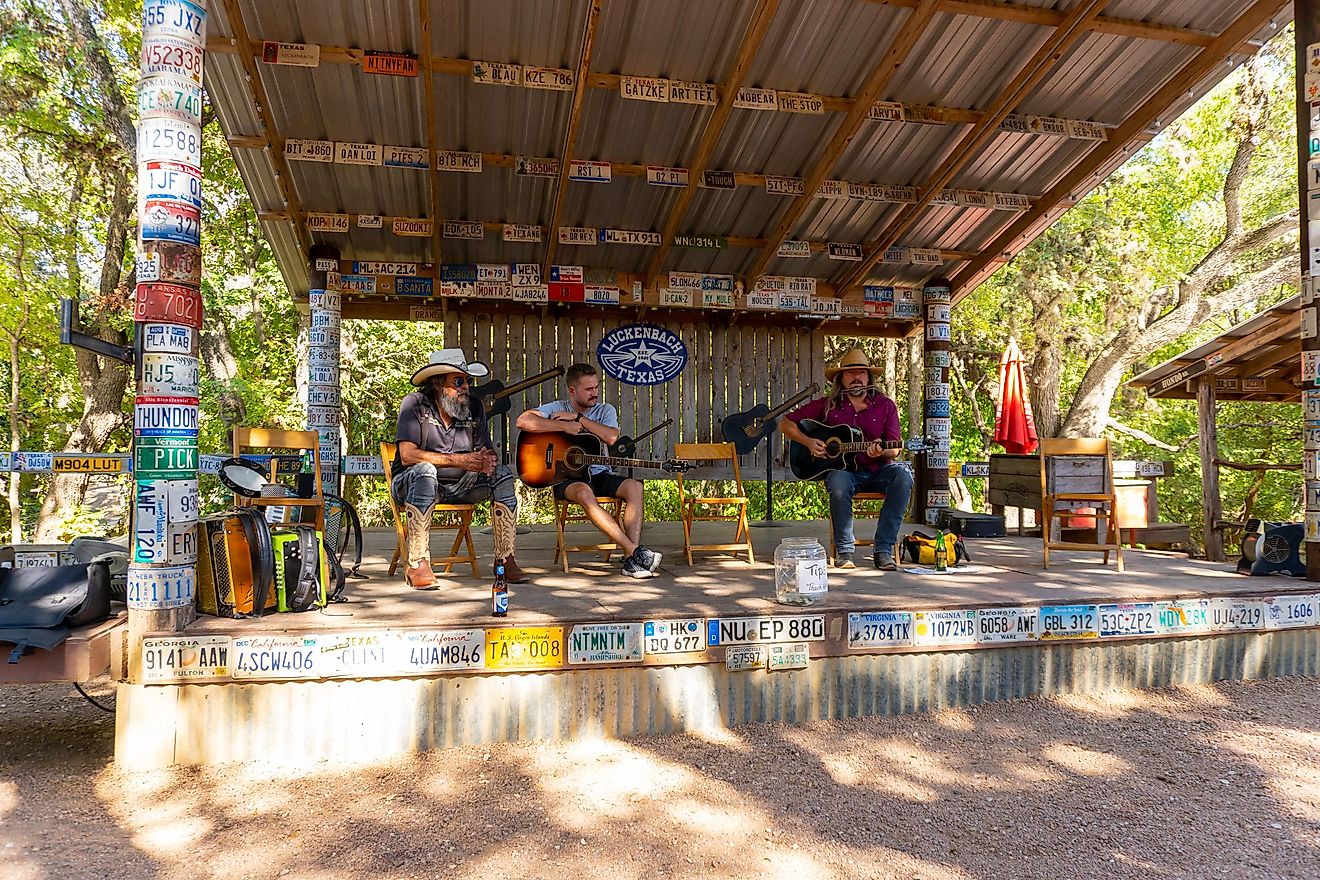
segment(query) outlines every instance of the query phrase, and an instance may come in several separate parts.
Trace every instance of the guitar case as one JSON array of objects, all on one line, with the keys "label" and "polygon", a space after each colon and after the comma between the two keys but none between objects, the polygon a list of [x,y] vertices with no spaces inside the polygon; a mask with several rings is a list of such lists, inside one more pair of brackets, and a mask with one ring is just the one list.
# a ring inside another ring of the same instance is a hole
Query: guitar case
[{"label": "guitar case", "polygon": [[17,663],[28,647],[51,650],[66,640],[73,628],[95,624],[111,616],[111,563],[107,558],[85,565],[81,564],[0,569],[0,641],[14,645],[8,659],[9,664]]},{"label": "guitar case", "polygon": [[277,597],[274,588],[274,557],[269,526],[259,508],[245,508],[203,518],[199,522],[199,544],[196,601],[198,613],[231,618],[260,617],[277,607]]}]

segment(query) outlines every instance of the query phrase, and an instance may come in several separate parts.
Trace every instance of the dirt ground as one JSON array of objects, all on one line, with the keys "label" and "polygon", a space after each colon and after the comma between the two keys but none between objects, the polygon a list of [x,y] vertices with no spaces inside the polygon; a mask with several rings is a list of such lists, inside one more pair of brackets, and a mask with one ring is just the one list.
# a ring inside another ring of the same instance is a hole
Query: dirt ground
[{"label": "dirt ground", "polygon": [[[634,740],[463,748],[372,767],[313,766],[298,775],[251,763],[215,769],[123,774],[111,764],[113,721],[66,686],[0,687],[0,877],[12,880],[43,878],[573,878],[821,877],[932,878],[1313,878],[1320,877],[1320,688],[1315,680],[1295,679],[995,705],[972,711],[816,724],[808,727],[754,726],[712,737],[670,736]],[[113,687],[99,682],[92,695],[113,704]]]}]

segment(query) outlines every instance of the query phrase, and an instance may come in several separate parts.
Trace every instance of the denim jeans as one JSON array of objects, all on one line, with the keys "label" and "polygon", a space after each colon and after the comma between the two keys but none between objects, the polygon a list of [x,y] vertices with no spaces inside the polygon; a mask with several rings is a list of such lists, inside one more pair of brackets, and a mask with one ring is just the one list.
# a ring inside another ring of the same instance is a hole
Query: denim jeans
[{"label": "denim jeans", "polygon": [[474,472],[465,472],[458,480],[451,482],[438,482],[436,467],[428,462],[419,462],[394,475],[391,486],[393,495],[399,505],[409,504],[424,512],[437,503],[468,504],[490,499],[502,503],[516,516],[517,508],[514,473],[507,465],[497,465],[491,476]]},{"label": "denim jeans", "polygon": [[853,527],[854,521],[852,499],[857,492],[883,492],[886,496],[879,515],[874,539],[876,556],[891,554],[901,526],[913,485],[912,473],[904,463],[886,462],[874,474],[868,470],[853,472],[838,470],[829,472],[824,481],[828,491],[830,508],[834,526],[834,538],[837,554],[852,554],[856,547]]}]

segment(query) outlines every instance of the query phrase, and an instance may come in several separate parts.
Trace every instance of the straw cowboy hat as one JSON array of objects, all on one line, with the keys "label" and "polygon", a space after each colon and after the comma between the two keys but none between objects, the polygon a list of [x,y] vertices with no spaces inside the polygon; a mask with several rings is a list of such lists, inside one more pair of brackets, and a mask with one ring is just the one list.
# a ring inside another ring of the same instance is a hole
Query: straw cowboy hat
[{"label": "straw cowboy hat", "polygon": [[411,384],[420,387],[433,377],[450,373],[459,373],[475,378],[486,377],[489,373],[488,367],[480,362],[468,362],[462,350],[457,347],[431,353],[429,363],[416,371],[411,378]]},{"label": "straw cowboy hat", "polygon": [[860,348],[854,348],[844,353],[839,359],[837,365],[830,366],[825,369],[826,380],[832,383],[840,372],[852,369],[865,369],[869,371],[872,377],[878,376],[883,372],[883,368],[870,365],[868,356]]}]

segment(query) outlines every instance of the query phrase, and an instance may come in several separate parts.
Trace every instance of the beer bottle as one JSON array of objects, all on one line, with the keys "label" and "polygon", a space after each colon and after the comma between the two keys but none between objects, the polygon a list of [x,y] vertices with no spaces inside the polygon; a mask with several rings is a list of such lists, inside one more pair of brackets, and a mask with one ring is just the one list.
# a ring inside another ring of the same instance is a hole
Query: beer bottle
[{"label": "beer bottle", "polygon": [[935,546],[935,570],[940,572],[947,571],[947,566],[945,532],[943,529],[937,531]]},{"label": "beer bottle", "polygon": [[505,563],[503,559],[497,559],[494,564],[495,572],[495,578],[492,588],[492,616],[501,617],[507,616],[508,608],[508,590],[505,578]]}]

